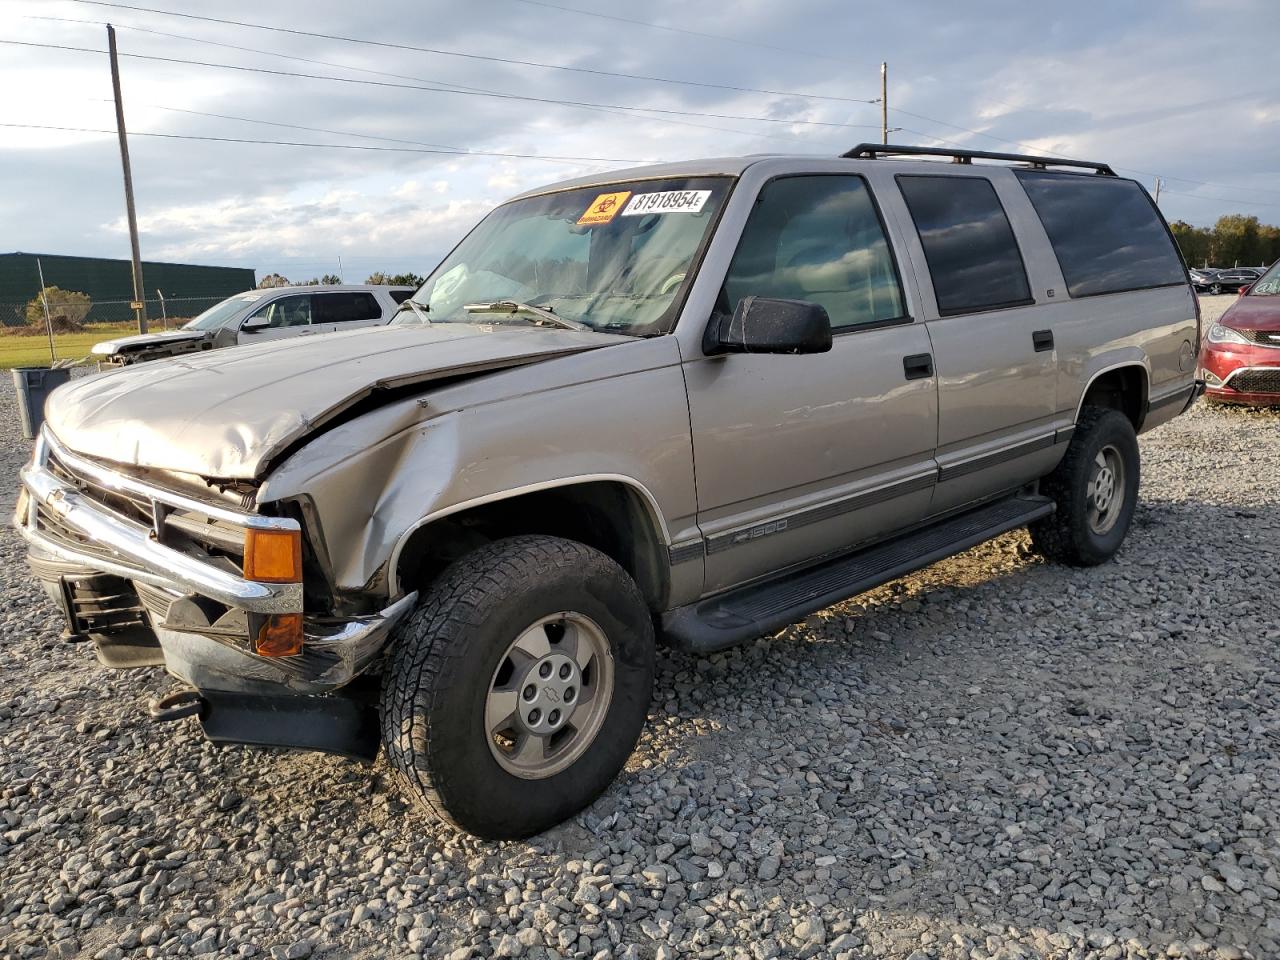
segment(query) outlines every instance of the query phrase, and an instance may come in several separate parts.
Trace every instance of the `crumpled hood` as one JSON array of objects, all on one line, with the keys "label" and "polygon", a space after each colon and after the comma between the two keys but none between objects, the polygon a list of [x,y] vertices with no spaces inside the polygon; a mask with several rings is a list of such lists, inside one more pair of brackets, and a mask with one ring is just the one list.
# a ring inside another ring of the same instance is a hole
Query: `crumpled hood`
[{"label": "crumpled hood", "polygon": [[159,346],[177,341],[198,340],[205,339],[207,335],[204,331],[194,330],[175,330],[161,332],[133,335],[100,342],[94,345],[91,352],[98,355],[112,355],[151,346]]},{"label": "crumpled hood", "polygon": [[46,422],[57,438],[73,450],[113,462],[224,479],[256,479],[274,454],[378,391],[402,390],[440,379],[487,372],[623,342],[628,338],[616,335],[527,326],[438,324],[430,326],[393,326],[200,353],[149,363],[74,381],[51,392],[46,407]]}]

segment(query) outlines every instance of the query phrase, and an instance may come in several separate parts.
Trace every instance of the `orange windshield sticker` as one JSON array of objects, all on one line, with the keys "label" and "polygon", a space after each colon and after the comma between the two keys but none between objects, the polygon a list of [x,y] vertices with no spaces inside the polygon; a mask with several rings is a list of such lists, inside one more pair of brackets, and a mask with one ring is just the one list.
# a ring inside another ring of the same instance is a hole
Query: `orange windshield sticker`
[{"label": "orange windshield sticker", "polygon": [[630,191],[601,194],[591,203],[586,212],[577,220],[577,225],[593,225],[609,223],[618,213],[630,195]]}]

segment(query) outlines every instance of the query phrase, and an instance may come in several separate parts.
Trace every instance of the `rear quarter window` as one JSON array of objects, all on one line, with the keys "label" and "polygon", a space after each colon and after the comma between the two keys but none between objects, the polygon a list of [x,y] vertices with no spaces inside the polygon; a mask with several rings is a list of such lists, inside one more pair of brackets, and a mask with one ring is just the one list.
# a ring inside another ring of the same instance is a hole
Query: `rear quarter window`
[{"label": "rear quarter window", "polygon": [[1182,261],[1163,221],[1146,192],[1134,181],[1105,177],[1029,171],[1015,171],[1042,223],[1055,253],[1070,295],[1074,298],[1186,283]]}]

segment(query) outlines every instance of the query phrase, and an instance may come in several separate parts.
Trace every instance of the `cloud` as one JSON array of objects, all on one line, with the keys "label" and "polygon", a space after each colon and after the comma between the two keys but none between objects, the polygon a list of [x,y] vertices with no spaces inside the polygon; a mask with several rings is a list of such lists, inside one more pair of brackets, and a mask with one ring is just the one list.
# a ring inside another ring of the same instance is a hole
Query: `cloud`
[{"label": "cloud", "polygon": [[[131,137],[144,256],[253,265],[261,272],[325,273],[335,261],[424,272],[492,205],[526,188],[624,164],[417,153],[432,144],[478,151],[640,161],[766,152],[835,154],[879,134],[879,105],[630,80],[300,36],[129,11],[113,11],[123,52],[374,81],[382,85],[336,82],[135,59],[121,61],[131,131],[397,149],[361,150]],[[891,121],[900,140],[1001,150],[1032,149],[1106,160],[1150,184],[1153,174],[1166,176],[1165,213],[1201,224],[1236,209],[1280,221],[1280,108],[1256,69],[1272,60],[1277,33],[1262,4],[1242,2],[1248,29],[1211,30],[1212,12],[1191,1],[1157,7],[1088,2],[1057,8],[973,0],[959,17],[951,4],[751,0],[727,6],[652,0],[643,9],[615,0],[591,8],[684,30],[737,37],[734,43],[503,0],[433,7],[427,18],[417,0],[388,0],[369,6],[224,0],[216,16],[334,34],[584,68],[863,100],[878,96],[880,59],[889,60]],[[0,225],[15,248],[126,257],[119,164],[113,134],[0,129]],[[112,129],[105,56],[6,46],[0,81],[9,92],[0,122]],[[4,37],[102,49],[103,26],[27,19],[36,15],[96,20],[103,12],[68,0],[16,0],[0,8]],[[564,106],[474,95],[476,91],[788,120],[782,123]],[[268,52],[263,54],[147,33],[146,29]]]}]

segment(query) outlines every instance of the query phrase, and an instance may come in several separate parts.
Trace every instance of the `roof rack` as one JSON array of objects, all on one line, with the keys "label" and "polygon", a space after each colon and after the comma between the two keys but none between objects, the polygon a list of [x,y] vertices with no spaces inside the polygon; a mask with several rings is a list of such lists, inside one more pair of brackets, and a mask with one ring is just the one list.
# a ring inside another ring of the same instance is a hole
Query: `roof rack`
[{"label": "roof rack", "polygon": [[1079,160],[1021,154],[889,144],[863,143],[840,155],[842,158],[859,159],[874,159],[891,156],[926,156],[949,157],[954,163],[970,164],[973,159],[998,160],[1025,163],[1034,168],[1043,169],[1050,167],[1066,167],[1090,169],[1103,176],[1117,176],[1109,164]]}]

